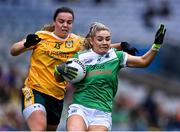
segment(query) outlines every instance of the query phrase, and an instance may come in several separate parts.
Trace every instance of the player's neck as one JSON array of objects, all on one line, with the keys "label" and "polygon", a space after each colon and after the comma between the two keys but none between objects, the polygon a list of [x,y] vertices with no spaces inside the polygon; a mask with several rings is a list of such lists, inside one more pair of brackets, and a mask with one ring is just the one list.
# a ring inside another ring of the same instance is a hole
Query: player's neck
[{"label": "player's neck", "polygon": [[65,37],[62,37],[58,35],[57,35],[53,32],[52,31],[52,35],[59,40],[66,40],[68,37],[69,39],[70,33]]}]

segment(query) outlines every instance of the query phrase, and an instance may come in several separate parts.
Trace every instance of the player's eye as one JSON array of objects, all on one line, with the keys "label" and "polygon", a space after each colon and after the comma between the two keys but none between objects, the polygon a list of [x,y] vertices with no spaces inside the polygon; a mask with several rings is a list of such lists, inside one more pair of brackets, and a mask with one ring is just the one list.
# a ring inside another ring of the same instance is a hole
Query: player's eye
[{"label": "player's eye", "polygon": [[98,39],[96,40],[100,42],[103,41],[104,38],[99,36],[95,38]]},{"label": "player's eye", "polygon": [[106,37],[106,41],[110,41],[112,39],[110,37]]},{"label": "player's eye", "polygon": [[74,21],[70,20],[66,22],[69,24],[69,25],[73,23],[73,22]]},{"label": "player's eye", "polygon": [[104,39],[102,38],[97,38],[97,40],[102,41]]},{"label": "player's eye", "polygon": [[66,21],[63,20],[59,20],[57,21],[62,24]]}]

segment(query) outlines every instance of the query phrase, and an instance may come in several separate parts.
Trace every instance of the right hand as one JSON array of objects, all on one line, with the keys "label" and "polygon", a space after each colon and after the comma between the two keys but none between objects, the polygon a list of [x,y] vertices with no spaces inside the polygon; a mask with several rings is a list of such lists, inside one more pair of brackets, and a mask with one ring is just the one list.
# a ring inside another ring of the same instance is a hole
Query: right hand
[{"label": "right hand", "polygon": [[131,55],[135,56],[136,53],[140,53],[139,52],[136,48],[132,46],[127,42],[121,42],[121,46],[123,51],[126,52]]},{"label": "right hand", "polygon": [[24,44],[24,47],[27,48],[28,48],[35,45],[41,41],[41,38],[37,37],[39,36],[35,34],[28,34],[26,38],[26,40]]},{"label": "right hand", "polygon": [[72,63],[72,61],[68,61],[63,63],[59,65],[56,65],[55,68],[55,74],[57,74],[58,75],[60,80],[62,81],[60,82],[65,81],[64,77],[68,78],[70,80],[74,79],[75,77],[76,79],[78,69],[67,65],[67,64]]}]

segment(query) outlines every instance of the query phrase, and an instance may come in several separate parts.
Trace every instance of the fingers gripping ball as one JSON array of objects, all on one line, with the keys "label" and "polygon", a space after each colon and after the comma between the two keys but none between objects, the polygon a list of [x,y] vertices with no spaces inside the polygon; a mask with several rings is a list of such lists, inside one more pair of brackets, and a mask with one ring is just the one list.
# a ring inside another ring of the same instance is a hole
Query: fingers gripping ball
[{"label": "fingers gripping ball", "polygon": [[[75,78],[63,76],[65,80],[66,80],[72,83],[75,83],[80,81],[85,77],[86,73],[86,69],[85,65],[78,59],[76,58],[72,58],[68,60],[67,59],[67,63],[66,67],[67,65],[67,71],[68,69],[74,74],[71,74],[75,76],[73,77]],[[75,70],[76,69],[78,70]]]},{"label": "fingers gripping ball", "polygon": [[84,64],[79,60],[76,58],[70,58],[72,59],[68,59],[67,62],[64,63],[56,67],[56,70],[60,76],[61,75],[66,81],[73,83],[79,82],[80,81],[85,77],[86,73],[86,68]]}]

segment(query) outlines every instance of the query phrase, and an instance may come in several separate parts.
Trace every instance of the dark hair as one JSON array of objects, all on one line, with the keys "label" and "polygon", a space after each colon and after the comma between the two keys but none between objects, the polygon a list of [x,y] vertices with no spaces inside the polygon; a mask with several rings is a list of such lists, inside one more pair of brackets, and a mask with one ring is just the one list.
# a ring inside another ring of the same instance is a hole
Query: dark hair
[{"label": "dark hair", "polygon": [[72,9],[68,7],[59,7],[61,8],[57,8],[54,14],[53,19],[55,21],[58,14],[64,12],[66,12],[72,14],[73,18],[74,21],[74,13]]}]

